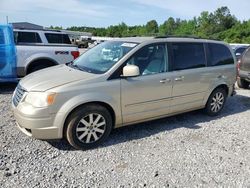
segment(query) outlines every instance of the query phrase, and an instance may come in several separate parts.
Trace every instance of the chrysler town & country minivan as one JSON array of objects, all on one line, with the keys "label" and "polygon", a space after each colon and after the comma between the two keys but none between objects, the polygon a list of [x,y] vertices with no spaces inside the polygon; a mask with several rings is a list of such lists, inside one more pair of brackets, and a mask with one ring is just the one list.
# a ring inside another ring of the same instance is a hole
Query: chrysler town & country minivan
[{"label": "chrysler town & country minivan", "polygon": [[215,116],[221,112],[228,96],[233,95],[236,78],[236,61],[232,51],[228,45],[222,42],[204,39],[164,37],[152,38],[135,37],[117,39],[99,44],[82,55],[71,63],[48,68],[28,75],[20,81],[13,95],[12,104],[18,128],[27,135],[40,139],[59,139],[66,138],[71,145],[76,148],[85,149],[96,147],[108,137],[112,129],[131,124],[152,120],[203,108],[208,115]]}]

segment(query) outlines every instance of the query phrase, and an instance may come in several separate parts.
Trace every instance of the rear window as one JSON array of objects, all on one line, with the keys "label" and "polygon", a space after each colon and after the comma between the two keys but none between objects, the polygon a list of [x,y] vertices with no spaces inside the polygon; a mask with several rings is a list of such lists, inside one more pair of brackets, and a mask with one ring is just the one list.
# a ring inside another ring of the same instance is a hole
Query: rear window
[{"label": "rear window", "polygon": [[223,65],[234,64],[234,60],[232,55],[229,49],[225,45],[221,44],[216,44],[210,43],[209,45],[208,43],[208,48],[210,55],[210,65],[213,66],[218,66]]},{"label": "rear window", "polygon": [[64,44],[71,44],[71,42],[67,34],[59,34],[49,33],[45,33],[45,35],[47,39],[48,43]]},{"label": "rear window", "polygon": [[235,51],[236,55],[238,53],[242,54],[248,47],[239,47],[241,48],[237,48]]},{"label": "rear window", "polygon": [[188,69],[205,67],[206,66],[206,62],[204,46],[203,43],[172,43],[173,59],[173,63],[172,68],[173,66],[173,70],[183,70]]},{"label": "rear window", "polygon": [[42,43],[41,39],[38,33],[34,32],[14,32],[15,43]]}]

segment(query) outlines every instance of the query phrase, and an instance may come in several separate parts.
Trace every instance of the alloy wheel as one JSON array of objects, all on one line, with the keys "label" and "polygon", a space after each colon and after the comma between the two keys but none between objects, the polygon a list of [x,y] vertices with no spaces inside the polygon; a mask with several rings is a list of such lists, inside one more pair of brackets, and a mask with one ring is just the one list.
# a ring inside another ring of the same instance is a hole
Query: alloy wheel
[{"label": "alloy wheel", "polygon": [[76,133],[78,140],[84,143],[92,143],[98,141],[103,135],[106,129],[106,122],[104,117],[100,114],[95,113],[91,113],[81,119],[78,124],[76,128]]},{"label": "alloy wheel", "polygon": [[215,113],[221,110],[224,104],[224,99],[225,101],[223,93],[219,92],[217,92],[212,99],[211,106],[211,111]]}]

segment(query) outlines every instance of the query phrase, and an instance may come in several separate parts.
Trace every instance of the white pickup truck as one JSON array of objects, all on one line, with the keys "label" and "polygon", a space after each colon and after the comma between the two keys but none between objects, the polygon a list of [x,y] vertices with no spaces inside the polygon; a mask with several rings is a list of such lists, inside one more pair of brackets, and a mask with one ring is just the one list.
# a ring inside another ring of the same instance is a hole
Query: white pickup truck
[{"label": "white pickup truck", "polygon": [[68,35],[65,33],[60,31],[44,30],[36,30],[18,29],[14,29],[14,38],[16,46],[17,52],[17,58],[16,67],[17,77],[22,77],[32,72],[48,67],[60,64],[71,62],[79,56],[79,51],[77,46],[72,45]]}]

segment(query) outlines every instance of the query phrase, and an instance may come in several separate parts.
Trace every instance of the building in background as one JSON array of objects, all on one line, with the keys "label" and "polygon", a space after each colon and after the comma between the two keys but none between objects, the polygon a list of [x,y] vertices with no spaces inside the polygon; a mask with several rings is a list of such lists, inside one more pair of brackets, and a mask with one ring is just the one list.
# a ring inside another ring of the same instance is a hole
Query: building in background
[{"label": "building in background", "polygon": [[12,22],[14,23],[10,23],[12,24],[14,29],[26,29],[39,30],[43,30],[44,28],[44,27],[39,25],[27,22]]}]

